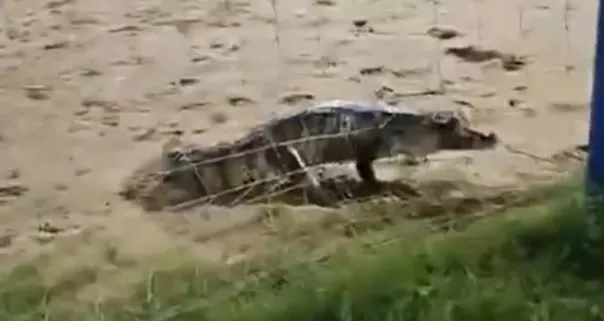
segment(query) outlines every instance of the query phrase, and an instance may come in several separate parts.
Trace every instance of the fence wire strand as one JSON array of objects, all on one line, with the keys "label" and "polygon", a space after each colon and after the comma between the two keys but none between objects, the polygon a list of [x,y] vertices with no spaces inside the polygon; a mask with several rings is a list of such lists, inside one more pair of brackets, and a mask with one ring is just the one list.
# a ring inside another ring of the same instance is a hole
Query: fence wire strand
[{"label": "fence wire strand", "polygon": [[[296,190],[306,191],[309,186],[316,188],[327,182],[340,186],[350,187],[345,184],[338,185],[346,178],[338,177],[320,177],[318,182],[313,184],[312,180],[292,181],[291,178],[303,174],[306,178],[313,177],[324,168],[322,164],[307,167],[301,159],[302,164],[301,168],[294,170],[288,170],[276,169],[272,176],[266,177],[255,177],[251,182],[231,187],[209,195],[204,195],[195,199],[175,205],[169,206],[168,209],[176,211],[192,207],[199,204],[213,204],[216,199],[228,195],[239,194],[227,205],[232,206],[253,204],[264,200],[270,200]],[[208,184],[199,172],[200,167],[211,166],[230,159],[239,159],[263,153],[270,149],[275,150],[277,146],[284,146],[291,147],[299,143],[310,142],[323,139],[330,139],[346,137],[352,133],[358,133],[368,129],[364,129],[350,132],[326,135],[307,136],[299,139],[281,142],[277,142],[273,139],[269,139],[270,143],[264,146],[250,150],[200,161],[186,157],[187,152],[184,153],[186,161],[184,165],[162,172],[162,174],[168,174],[185,170],[191,169],[196,180],[204,187]],[[509,152],[531,158],[536,161],[557,164],[556,160],[549,157],[542,157],[529,152],[521,150],[504,142],[499,143]],[[262,188],[260,195],[253,195],[254,188]],[[248,168],[233,168],[233,170],[248,171]],[[203,151],[203,146],[191,147]],[[339,190],[336,192],[346,194],[346,191]],[[244,175],[249,177],[254,175]],[[351,179],[350,175],[346,179]]]}]

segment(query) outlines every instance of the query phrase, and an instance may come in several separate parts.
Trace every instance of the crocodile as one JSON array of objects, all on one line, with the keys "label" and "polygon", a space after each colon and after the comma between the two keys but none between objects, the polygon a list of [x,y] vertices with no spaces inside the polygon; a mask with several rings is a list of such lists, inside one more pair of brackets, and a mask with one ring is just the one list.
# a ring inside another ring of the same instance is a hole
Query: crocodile
[{"label": "crocodile", "polygon": [[239,194],[248,191],[250,186],[266,182],[274,182],[292,185],[309,181],[313,191],[320,195],[320,180],[309,168],[331,163],[354,162],[358,174],[364,184],[379,184],[373,166],[374,161],[382,157],[402,153],[415,163],[425,161],[428,155],[443,150],[479,150],[493,148],[500,141],[495,133],[486,134],[470,128],[469,121],[460,113],[449,111],[424,112],[405,106],[396,107],[376,102],[362,101],[330,100],[272,119],[253,128],[245,135],[231,142],[221,142],[211,146],[185,145],[171,141],[164,146],[161,156],[150,161],[125,180],[121,195],[147,204],[146,209],[158,208],[199,200],[210,200],[214,196],[237,190]]}]

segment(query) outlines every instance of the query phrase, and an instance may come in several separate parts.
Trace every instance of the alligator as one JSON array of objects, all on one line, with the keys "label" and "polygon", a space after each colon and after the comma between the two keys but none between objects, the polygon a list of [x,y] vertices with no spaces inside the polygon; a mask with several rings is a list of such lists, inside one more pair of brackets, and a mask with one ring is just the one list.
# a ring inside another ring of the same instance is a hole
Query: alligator
[{"label": "alligator", "polygon": [[[147,209],[156,209],[197,200],[211,200],[213,196],[233,191],[244,193],[253,185],[271,181],[292,186],[308,181],[315,195],[321,195],[320,180],[309,168],[331,163],[354,162],[362,184],[379,185],[373,166],[374,161],[382,157],[399,154],[406,155],[413,164],[426,161],[428,155],[443,150],[479,150],[494,148],[499,140],[495,133],[486,134],[470,128],[469,121],[460,113],[449,111],[422,112],[406,106],[395,107],[377,102],[333,100],[320,103],[270,120],[253,128],[242,137],[230,142],[223,142],[210,146],[177,143],[173,140],[164,145],[161,156],[148,162],[125,180],[121,193],[126,198],[138,200]],[[318,196],[318,203],[327,202],[323,196]]]}]

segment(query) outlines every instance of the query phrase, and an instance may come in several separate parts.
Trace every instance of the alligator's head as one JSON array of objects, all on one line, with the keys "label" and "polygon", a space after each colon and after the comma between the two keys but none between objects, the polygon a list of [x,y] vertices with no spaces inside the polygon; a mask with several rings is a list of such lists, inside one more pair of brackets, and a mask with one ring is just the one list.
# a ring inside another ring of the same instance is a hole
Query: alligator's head
[{"label": "alligator's head", "polygon": [[383,137],[387,140],[390,153],[402,153],[411,154],[417,156],[422,156],[443,150],[481,150],[493,148],[498,144],[499,140],[498,136],[494,133],[484,133],[470,128],[469,122],[463,115],[453,112],[446,112],[441,111],[412,116],[407,116],[399,119],[395,116],[384,129],[384,133]]},{"label": "alligator's head", "polygon": [[427,126],[437,133],[438,141],[438,148],[444,150],[478,150],[494,148],[500,140],[495,133],[491,132],[487,134],[471,128],[468,120],[461,113],[447,112],[435,112],[430,115],[431,117],[427,119]]}]

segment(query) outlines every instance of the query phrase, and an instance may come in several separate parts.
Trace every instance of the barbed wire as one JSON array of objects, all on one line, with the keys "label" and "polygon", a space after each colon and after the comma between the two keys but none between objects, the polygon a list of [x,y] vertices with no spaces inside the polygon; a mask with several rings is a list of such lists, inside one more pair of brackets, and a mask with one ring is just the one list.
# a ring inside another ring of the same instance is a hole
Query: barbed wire
[{"label": "barbed wire", "polygon": [[[309,184],[319,191],[322,184],[327,182],[337,184],[345,178],[339,177],[330,177],[314,174],[319,172],[325,164],[315,164],[309,168],[302,159],[297,159],[301,167],[294,170],[275,167],[275,164],[266,164],[268,172],[268,177],[255,177],[250,173],[245,173],[239,177],[250,177],[253,181],[235,186],[231,186],[234,182],[223,182],[221,177],[221,186],[225,183],[230,187],[207,195],[202,195],[198,198],[167,207],[171,210],[176,211],[192,207],[199,204],[212,204],[217,199],[239,193],[227,206],[247,205],[279,197],[295,190],[301,190],[305,191]],[[245,162],[240,159],[248,157],[257,157],[258,153],[263,153],[270,149],[278,153],[276,146],[286,146],[290,147],[295,144],[323,139],[330,139],[348,137],[349,133],[339,133],[324,135],[312,135],[289,141],[275,142],[273,138],[272,143],[253,149],[206,160],[197,160],[187,159],[186,164],[161,172],[166,175],[186,169],[192,169],[192,175],[207,192],[216,189],[208,188],[208,185],[216,182],[204,182],[205,178],[199,172],[200,168],[206,166],[219,166],[226,167],[219,170],[247,171],[251,169],[237,167]],[[508,152],[530,158],[536,161],[558,164],[558,160],[551,157],[543,157],[517,148],[504,142],[498,143],[505,148]],[[295,177],[299,177],[303,174],[304,180],[291,180]],[[342,184],[341,188],[351,188],[345,184]],[[340,194],[347,194],[342,190],[336,190]],[[203,154],[203,148],[198,146],[200,153]],[[361,132],[368,129],[362,129],[351,132]],[[227,161],[230,159],[239,159],[235,162]],[[224,146],[225,150],[229,150],[228,146]],[[202,192],[196,190],[194,194]],[[352,179],[348,175],[346,179]],[[312,182],[318,177],[318,181]],[[261,188],[258,192],[257,188]]]}]

